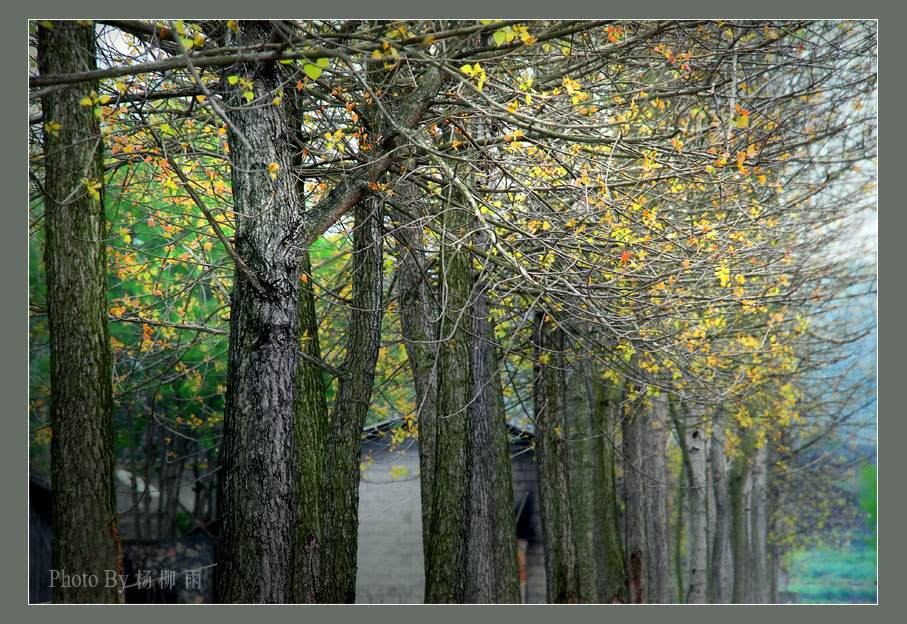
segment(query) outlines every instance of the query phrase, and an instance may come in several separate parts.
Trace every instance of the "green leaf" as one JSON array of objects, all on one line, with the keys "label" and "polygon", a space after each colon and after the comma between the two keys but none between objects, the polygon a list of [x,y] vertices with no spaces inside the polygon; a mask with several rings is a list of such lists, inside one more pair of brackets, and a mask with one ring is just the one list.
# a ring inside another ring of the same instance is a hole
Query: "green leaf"
[{"label": "green leaf", "polygon": [[500,30],[494,33],[493,37],[496,44],[498,47],[504,43],[506,37],[504,33]]},{"label": "green leaf", "polygon": [[322,68],[312,64],[308,64],[303,67],[304,72],[311,80],[316,80],[320,76],[323,71]]},{"label": "green leaf", "polygon": [[316,64],[318,66],[323,68],[327,68],[329,65],[329,59],[325,57],[326,58],[321,58],[317,59]]},{"label": "green leaf", "polygon": [[239,77],[236,75],[232,75],[227,77],[228,82],[230,85],[234,85],[239,81]]},{"label": "green leaf", "polygon": [[248,91],[243,94],[248,103],[252,103],[251,102],[254,98],[254,94],[252,91]]}]

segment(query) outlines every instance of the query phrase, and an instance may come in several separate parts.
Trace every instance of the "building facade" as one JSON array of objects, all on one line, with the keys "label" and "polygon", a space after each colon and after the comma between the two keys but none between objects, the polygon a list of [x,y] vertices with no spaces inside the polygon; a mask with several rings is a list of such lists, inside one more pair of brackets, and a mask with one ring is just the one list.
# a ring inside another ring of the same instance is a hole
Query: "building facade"
[{"label": "building facade", "polygon": [[[418,442],[413,438],[400,435],[397,421],[371,426],[365,430],[362,446],[362,476],[360,488],[358,561],[356,601],[360,603],[422,603],[424,599],[424,561],[423,557]],[[523,603],[544,603],[546,594],[543,547],[538,499],[537,476],[531,435],[511,427],[511,460]]]}]

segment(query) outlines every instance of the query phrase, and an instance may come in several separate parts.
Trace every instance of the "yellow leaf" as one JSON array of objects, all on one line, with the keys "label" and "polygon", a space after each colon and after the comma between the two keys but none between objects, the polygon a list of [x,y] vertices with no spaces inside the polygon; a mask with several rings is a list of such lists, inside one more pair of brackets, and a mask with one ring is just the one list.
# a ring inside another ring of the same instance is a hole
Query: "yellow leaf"
[{"label": "yellow leaf", "polygon": [[92,106],[93,104],[92,100],[90,98],[86,97],[80,100],[80,105],[85,106]]},{"label": "yellow leaf", "polygon": [[738,128],[747,128],[749,125],[749,115],[741,115],[737,120],[736,124]]}]

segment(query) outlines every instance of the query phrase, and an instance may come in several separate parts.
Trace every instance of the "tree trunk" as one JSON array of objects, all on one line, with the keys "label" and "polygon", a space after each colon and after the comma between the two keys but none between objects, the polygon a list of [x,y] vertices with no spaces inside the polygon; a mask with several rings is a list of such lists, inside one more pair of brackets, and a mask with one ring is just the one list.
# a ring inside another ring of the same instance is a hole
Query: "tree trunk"
[{"label": "tree trunk", "polygon": [[489,403],[492,440],[495,448],[495,480],[496,564],[497,592],[495,602],[508,604],[519,603],[521,599],[520,583],[512,470],[510,451],[510,439],[500,375],[500,369],[503,357],[499,349],[494,346],[494,324],[489,320],[485,325],[487,338],[489,343],[486,350],[489,390]]},{"label": "tree trunk", "polygon": [[363,205],[356,206],[352,269],[353,289],[347,350],[340,382],[331,415],[327,444],[323,493],[323,508],[329,521],[323,524],[323,539],[320,568],[322,574],[319,603],[355,603],[358,536],[358,512],[361,452],[361,436],[370,403],[381,337],[383,248],[380,203],[374,202],[371,210]]},{"label": "tree trunk", "polygon": [[[688,564],[686,604],[702,604],[707,602],[707,519],[705,479],[706,475],[706,441],[701,419],[697,411],[688,408],[681,438],[685,440],[682,449],[688,485],[689,521],[687,539]],[[682,417],[675,414],[675,423],[679,423]]]},{"label": "tree trunk", "polygon": [[652,396],[651,422],[646,428],[646,452],[643,459],[643,465],[648,478],[646,498],[647,542],[648,546],[646,567],[648,572],[649,602],[661,604],[673,603],[670,578],[670,528],[668,520],[668,490],[667,486],[669,477],[666,453],[670,420],[667,394],[663,389],[658,396]]},{"label": "tree trunk", "polygon": [[642,399],[638,398],[631,403],[630,408],[622,417],[622,431],[623,435],[622,450],[624,470],[625,529],[628,573],[629,603],[640,604],[647,602],[646,539],[645,531],[646,525],[645,478],[643,471],[643,442],[645,434],[642,428],[647,425],[639,407]]},{"label": "tree trunk", "polygon": [[[120,540],[116,521],[115,456],[113,418],[112,369],[107,316],[106,246],[107,228],[103,198],[103,147],[94,107],[79,104],[98,84],[84,83],[52,91],[41,97],[45,125],[45,251],[51,382],[50,413],[52,432],[51,465],[53,520],[52,569],[72,576],[97,575],[96,587],[65,585],[60,578],[54,583],[53,600],[58,603],[110,603],[123,602],[118,584],[108,588],[107,575],[121,572]],[[38,61],[41,74],[64,74],[96,70],[95,27],[56,20],[38,30]]]},{"label": "tree trunk", "polygon": [[755,450],[752,471],[751,509],[751,542],[753,602],[759,604],[768,603],[770,594],[767,549],[767,478],[766,461],[768,447],[764,444]]},{"label": "tree trunk", "polygon": [[[299,454],[299,466],[295,515],[296,537],[294,572],[294,601],[300,603],[313,603],[318,601],[320,589],[320,562],[322,543],[321,529],[324,516],[321,495],[328,427],[328,410],[325,397],[326,385],[322,369],[307,359],[300,357],[296,382],[295,412],[296,438]],[[302,333],[301,350],[317,359],[321,359],[315,303],[311,283],[307,277],[300,289],[299,308],[300,329]],[[301,268],[304,275],[311,276],[310,256],[306,251],[302,256]]]},{"label": "tree trunk", "polygon": [[534,398],[534,417],[539,486],[539,494],[545,557],[548,603],[576,603],[580,601],[580,593],[570,505],[569,466],[566,436],[567,432],[564,399],[563,333],[541,312],[536,312],[534,341],[537,360],[533,390]]},{"label": "tree trunk", "polygon": [[[233,124],[251,145],[247,147],[232,128],[228,136],[231,148],[233,199],[236,218],[235,249],[247,269],[237,266],[232,294],[224,432],[216,595],[219,602],[292,602],[295,541],[294,515],[299,465],[295,433],[295,387],[300,339],[299,322],[300,252],[296,234],[301,226],[302,206],[296,192],[291,131],[281,106],[270,105],[271,93],[283,87],[287,78],[282,63],[233,66],[228,71],[255,83],[256,96],[269,105],[247,106],[238,86],[229,87],[229,115]],[[268,40],[272,27],[266,22],[242,22],[237,44],[256,45]],[[273,179],[268,168],[272,163],[280,167]]]},{"label": "tree trunk", "polygon": [[[460,249],[445,245],[441,250],[441,298],[443,305],[441,312],[438,379],[438,415],[433,439],[428,446],[435,452],[430,465],[444,469],[431,471],[431,497],[428,502],[430,512],[423,528],[426,536],[425,565],[426,582],[425,601],[432,603],[461,603],[467,601],[469,579],[466,574],[469,557],[469,522],[472,510],[469,500],[470,484],[467,476],[471,467],[469,462],[470,390],[470,338],[467,329],[471,327],[469,298],[472,290],[471,258]],[[464,235],[471,221],[469,213],[448,206],[442,217],[443,229],[457,239]]]},{"label": "tree trunk", "polygon": [[[626,603],[628,599],[625,572],[624,552],[620,534],[615,472],[616,456],[616,436],[619,420],[620,401],[623,394],[624,382],[622,378],[620,384],[613,388],[599,381],[597,389],[594,430],[595,476],[594,489],[596,493],[595,505],[596,533],[598,539],[599,587],[601,601],[607,603]],[[596,379],[602,379],[602,374],[596,374]]]},{"label": "tree trunk", "polygon": [[733,563],[731,553],[731,517],[730,494],[730,467],[725,451],[725,433],[721,423],[715,423],[709,448],[712,486],[715,505],[715,526],[712,543],[711,587],[713,603],[726,604],[731,602],[733,589]]},{"label": "tree trunk", "polygon": [[731,532],[731,540],[734,574],[734,582],[732,596],[732,602],[738,604],[747,602],[750,598],[750,580],[749,576],[750,564],[746,498],[749,487],[749,459],[744,445],[742,456],[735,459],[732,465],[730,486],[732,519]]},{"label": "tree trunk", "polygon": [[565,420],[567,436],[569,499],[574,546],[576,554],[576,575],[580,603],[596,603],[600,601],[598,593],[596,537],[596,526],[594,512],[596,506],[594,450],[592,426],[592,408],[589,367],[588,362],[571,355],[565,373],[566,398],[565,403]]},{"label": "tree trunk", "polygon": [[[397,275],[398,298],[402,337],[414,383],[419,439],[421,506],[423,532],[423,552],[427,554],[429,534],[426,529],[429,525],[431,515],[432,485],[434,478],[432,463],[435,457],[434,444],[437,426],[438,376],[437,308],[426,265],[422,229],[417,223],[411,223],[406,215],[398,213],[394,216],[403,223],[395,231],[395,235],[403,247],[401,264]],[[414,201],[417,195],[411,185],[404,185],[398,192],[405,200]]]},{"label": "tree trunk", "polygon": [[[686,468],[682,468],[677,480],[676,511],[674,529],[674,574],[676,583],[677,593],[676,602],[682,604],[685,600],[683,569],[684,508],[685,507],[686,489],[684,476]],[[678,433],[678,439],[683,439]]]},{"label": "tree trunk", "polygon": [[[520,588],[512,477],[505,409],[499,372],[500,360],[494,345],[494,333],[486,292],[487,282],[478,282],[472,313],[471,343],[471,385],[475,398],[470,408],[469,474],[471,515],[478,523],[470,522],[470,550],[469,577],[478,580],[484,575],[478,572],[490,569],[487,588],[475,583],[469,592],[470,603],[520,603]],[[481,501],[485,501],[488,506],[483,508]],[[476,538],[487,533],[487,537]]]}]

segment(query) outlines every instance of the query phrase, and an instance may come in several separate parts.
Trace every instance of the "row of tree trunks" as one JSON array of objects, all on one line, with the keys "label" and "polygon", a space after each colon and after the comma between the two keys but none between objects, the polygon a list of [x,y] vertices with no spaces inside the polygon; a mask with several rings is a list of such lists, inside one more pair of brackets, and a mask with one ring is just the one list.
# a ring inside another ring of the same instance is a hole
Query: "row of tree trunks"
[{"label": "row of tree trunks", "polygon": [[[744,603],[767,603],[777,601],[776,574],[777,558],[768,534],[768,521],[773,507],[767,477],[768,446],[757,446],[750,432],[743,432],[742,441],[733,460],[726,453],[725,425],[719,416],[712,416],[711,436],[705,439],[706,413],[672,404],[678,436],[684,442],[681,446],[684,464],[684,496],[686,500],[686,581],[682,598],[683,602]],[[678,566],[683,556],[678,550]],[[677,529],[684,529],[682,522]]]},{"label": "row of tree trunks", "polygon": [[[497,357],[492,346],[488,306],[482,283],[476,283],[470,255],[459,243],[442,248],[439,290],[441,317],[438,326],[437,367],[432,364],[435,347],[427,347],[424,334],[434,328],[414,305],[406,305],[404,327],[407,349],[417,357],[412,370],[420,377],[437,372],[437,381],[416,378],[420,411],[420,455],[422,466],[423,541],[425,551],[426,603],[476,603],[519,602],[519,588],[511,474]],[[451,239],[469,237],[475,221],[471,213],[448,205],[442,214],[442,227]],[[409,303],[427,296],[426,287],[415,284],[425,276],[415,274],[424,263],[414,258],[404,266]],[[426,409],[433,386],[437,388],[435,409]],[[409,238],[422,234],[410,231]]]},{"label": "row of tree trunks", "polygon": [[[646,471],[661,475],[665,443],[647,437],[642,418],[635,421],[622,413],[624,381],[613,387],[606,383],[602,364],[581,357],[568,345],[566,332],[542,312],[536,314],[533,341],[537,359],[534,381],[536,452],[549,602],[643,602],[646,583],[647,531],[651,540],[659,540],[659,553],[667,548],[666,507],[653,500],[648,510],[644,492]],[[623,433],[625,524],[624,538],[629,552],[625,552],[620,532],[615,473],[617,455],[616,434],[619,427]],[[653,451],[661,446],[661,463],[644,464],[642,445]],[[670,586],[666,574],[655,583],[661,588]],[[667,555],[658,571],[667,570]],[[665,490],[658,490],[655,497],[662,497]],[[571,327],[577,336],[582,333]]]},{"label": "row of tree trunks", "polygon": [[[318,392],[318,381],[298,365],[302,339],[300,320],[300,280],[304,251],[324,230],[365,198],[368,186],[386,172],[399,139],[397,130],[386,131],[371,166],[347,177],[310,209],[305,211],[297,193],[294,169],[298,124],[291,120],[293,97],[287,97],[282,105],[247,106],[238,81],[232,88],[226,79],[222,84],[228,112],[233,195],[236,218],[235,248],[237,265],[231,302],[231,322],[220,501],[221,521],[215,595],[221,602],[284,602],[301,601],[352,602],[355,597],[356,551],[359,472],[359,438],[369,400],[380,322],[380,278],[354,284],[354,298],[362,302],[351,313],[351,342],[329,429],[323,428],[324,406],[319,403],[297,414],[297,393],[308,397]],[[444,81],[437,69],[429,71],[394,111],[396,128],[415,128]],[[285,66],[279,63],[242,63],[224,70],[256,85],[255,92],[267,102],[286,84]],[[255,48],[282,36],[280,23],[240,21],[234,44]],[[370,237],[354,261],[366,264],[380,255],[380,234],[372,216],[368,225],[359,224],[357,238]],[[365,267],[358,275],[376,275]],[[320,508],[311,501],[321,498]],[[389,119],[379,127],[391,127]]]}]

